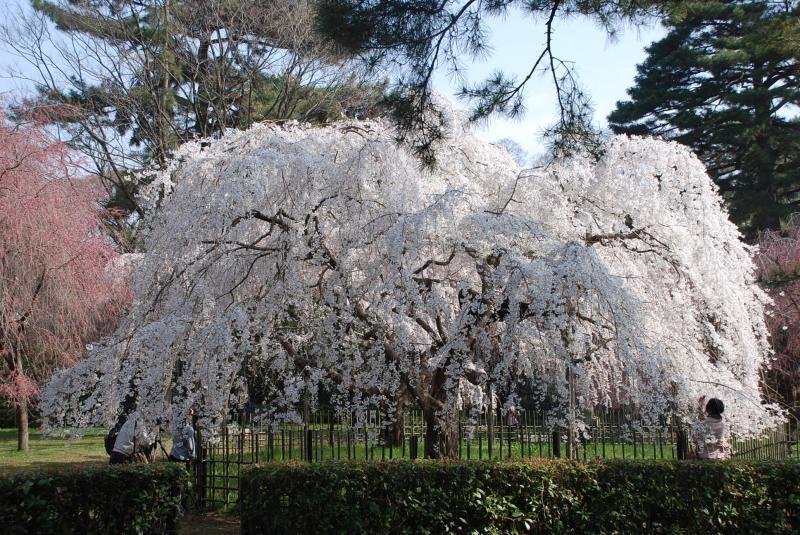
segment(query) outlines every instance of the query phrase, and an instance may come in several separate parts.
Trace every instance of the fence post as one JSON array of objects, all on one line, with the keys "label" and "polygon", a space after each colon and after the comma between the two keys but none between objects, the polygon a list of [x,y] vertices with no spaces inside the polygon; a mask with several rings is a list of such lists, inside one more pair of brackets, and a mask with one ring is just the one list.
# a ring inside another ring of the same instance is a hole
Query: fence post
[{"label": "fence post", "polygon": [[487,425],[487,438],[489,459],[493,459],[494,430],[494,413],[493,390],[490,382],[488,385],[488,397],[489,401],[488,406],[486,419]]},{"label": "fence post", "polygon": [[577,457],[575,437],[576,403],[575,380],[572,365],[570,365],[567,370],[568,386],[569,395],[568,404],[568,423],[567,434],[566,455],[569,460]]},{"label": "fence post", "polygon": [[194,465],[194,469],[196,492],[196,496],[198,508],[202,511],[204,510],[205,500],[205,447],[202,440],[201,431],[197,424],[196,417],[192,422],[194,427],[196,440],[196,449],[197,453]]},{"label": "fence post", "polygon": [[333,448],[334,444],[334,418],[332,412],[328,410],[328,442],[330,447]]},{"label": "fence post", "polygon": [[305,445],[305,459],[308,463],[313,461],[312,450],[312,433],[310,427],[310,393],[308,385],[308,373],[304,372],[305,389],[304,394],[303,433]]},{"label": "fence post", "polygon": [[305,443],[306,441],[306,462],[313,462],[313,433],[311,429],[307,429]]}]

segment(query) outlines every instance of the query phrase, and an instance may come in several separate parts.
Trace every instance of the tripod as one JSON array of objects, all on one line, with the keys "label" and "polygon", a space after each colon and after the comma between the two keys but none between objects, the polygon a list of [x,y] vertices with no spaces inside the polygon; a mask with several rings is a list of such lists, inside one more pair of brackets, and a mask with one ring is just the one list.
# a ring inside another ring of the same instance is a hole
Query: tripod
[{"label": "tripod", "polygon": [[[163,454],[165,459],[169,459],[169,455],[164,446],[160,438],[161,437],[157,437],[154,445],[157,444]],[[155,450],[153,453],[153,460],[155,460]]]},{"label": "tripod", "polygon": [[138,451],[134,443],[134,452],[132,455],[133,462],[151,463],[155,461],[157,452],[157,446],[162,451],[165,460],[169,459],[169,455],[162,443],[160,436],[161,432],[161,426],[159,424],[154,435],[155,437],[151,445]]}]

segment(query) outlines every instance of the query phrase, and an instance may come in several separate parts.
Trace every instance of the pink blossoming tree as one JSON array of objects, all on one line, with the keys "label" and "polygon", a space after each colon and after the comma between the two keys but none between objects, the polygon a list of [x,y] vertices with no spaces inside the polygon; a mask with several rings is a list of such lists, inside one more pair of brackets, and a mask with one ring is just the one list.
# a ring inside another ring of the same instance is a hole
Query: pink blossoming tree
[{"label": "pink blossoming tree", "polygon": [[756,259],[759,269],[759,280],[773,299],[774,305],[771,313],[767,318],[767,325],[770,331],[775,356],[771,367],[767,373],[766,382],[772,392],[790,411],[796,417],[800,416],[800,219],[796,215],[783,230],[763,233],[759,241],[759,252]]},{"label": "pink blossoming tree", "polygon": [[129,298],[123,261],[104,232],[104,212],[98,202],[98,193],[89,180],[76,176],[77,168],[66,146],[51,140],[44,128],[38,125],[11,126],[0,116],[0,396],[16,410],[18,425],[18,449],[28,450],[28,411],[39,392],[39,386],[56,369],[72,365],[81,357],[87,342],[115,326],[115,319]]}]

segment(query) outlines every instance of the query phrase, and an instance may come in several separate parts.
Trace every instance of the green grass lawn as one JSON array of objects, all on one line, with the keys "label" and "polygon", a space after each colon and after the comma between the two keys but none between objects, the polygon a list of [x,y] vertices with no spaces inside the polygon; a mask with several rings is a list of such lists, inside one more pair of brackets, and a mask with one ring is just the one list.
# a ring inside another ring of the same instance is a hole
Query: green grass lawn
[{"label": "green grass lawn", "polygon": [[72,469],[84,467],[87,465],[108,463],[108,457],[103,446],[103,436],[107,430],[87,430],[81,439],[50,438],[44,437],[38,429],[31,429],[30,434],[29,450],[24,452],[17,451],[17,429],[0,428],[0,473],[8,473],[21,470],[58,469]]},{"label": "green grass lawn", "polygon": [[[81,438],[45,437],[39,429],[30,429],[29,451],[24,452],[17,451],[17,430],[12,428],[0,428],[0,475],[20,470],[61,469],[76,469],[91,465],[108,464],[109,458],[105,451],[103,439],[108,429],[86,429]],[[171,446],[171,440],[167,437],[162,436],[162,447],[168,452]],[[167,455],[157,446],[156,461],[165,460]]]}]

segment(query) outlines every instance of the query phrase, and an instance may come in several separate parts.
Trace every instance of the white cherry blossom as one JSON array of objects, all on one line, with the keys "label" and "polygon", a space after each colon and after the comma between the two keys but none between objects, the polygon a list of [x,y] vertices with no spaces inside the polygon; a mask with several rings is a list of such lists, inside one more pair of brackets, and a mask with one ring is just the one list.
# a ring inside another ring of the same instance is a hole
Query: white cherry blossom
[{"label": "white cherry blossom", "polygon": [[322,128],[295,124],[263,124],[217,141],[188,143],[179,150],[172,165],[151,186],[152,215],[135,277],[135,303],[115,335],[95,345],[83,362],[55,376],[43,393],[41,409],[50,426],[108,425],[126,395],[134,393],[143,416],[171,421],[196,404],[206,427],[213,428],[228,408],[252,398],[263,406],[262,419],[300,421],[303,402],[323,396],[343,411],[379,406],[390,421],[412,404],[421,407],[429,423],[430,455],[452,454],[448,422],[455,409],[478,409],[487,403],[489,392],[508,407],[529,395],[561,407],[552,424],[566,422],[569,372],[574,378],[578,418],[593,406],[637,406],[646,422],[671,414],[689,418],[700,395],[721,397],[731,424],[742,434],[759,432],[780,417],[759,393],[759,373],[771,354],[762,312],[767,299],[754,283],[750,253],[723,208],[718,193],[697,158],[675,143],[620,137],[611,142],[600,162],[580,157],[534,170],[521,170],[503,149],[478,140],[454,112],[450,118],[455,133],[438,147],[438,169],[427,170],[401,145],[388,123],[347,121]]}]

